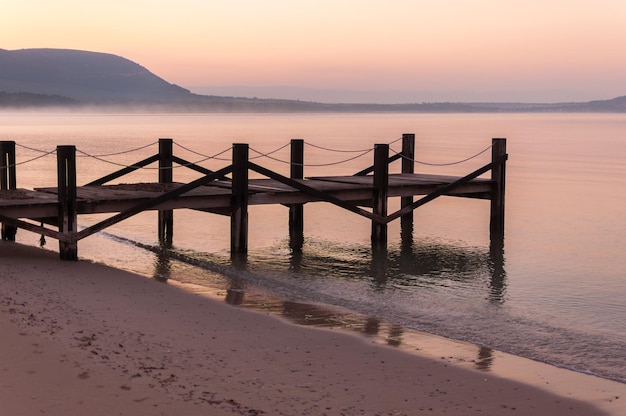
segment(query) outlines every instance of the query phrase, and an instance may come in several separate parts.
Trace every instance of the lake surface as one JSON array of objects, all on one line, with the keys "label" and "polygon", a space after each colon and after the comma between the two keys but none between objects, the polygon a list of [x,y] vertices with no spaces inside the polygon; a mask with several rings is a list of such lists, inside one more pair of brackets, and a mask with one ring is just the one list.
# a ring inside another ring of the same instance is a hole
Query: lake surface
[{"label": "lake surface", "polygon": [[[463,175],[489,162],[490,151],[461,164],[452,164],[487,149],[493,137],[506,137],[508,152],[504,250],[489,246],[489,201],[444,197],[416,210],[412,240],[401,239],[398,221],[390,224],[387,253],[373,253],[370,246],[370,221],[321,202],[305,205],[305,244],[301,254],[289,250],[287,209],[281,206],[251,207],[249,217],[249,256],[245,266],[230,263],[229,217],[184,210],[175,212],[173,251],[161,252],[158,246],[155,213],[143,213],[79,243],[79,256],[147,275],[166,277],[223,291],[228,302],[270,304],[261,294],[278,300],[283,313],[302,323],[329,321],[367,333],[385,332],[391,343],[402,344],[404,331],[414,329],[479,344],[485,352],[491,348],[620,381],[626,379],[626,114],[264,114],[4,114],[0,115],[0,139],[18,142],[18,187],[56,186],[56,159],[50,152],[58,145],[72,144],[78,147],[78,183],[83,184],[157,152],[157,138],[174,138],[176,154],[192,162],[220,155],[201,164],[212,170],[229,164],[231,143],[249,143],[255,162],[288,175],[289,141],[293,138],[305,139],[305,176],[351,174],[372,164],[372,151],[356,158],[377,143],[392,143],[391,148],[399,152],[401,133],[416,133],[416,160],[416,171]],[[157,170],[145,169],[121,181],[156,181]],[[362,320],[322,311],[324,305],[358,313]],[[176,181],[192,180],[198,175],[182,167],[173,172]],[[40,236],[19,230],[18,241],[37,246]],[[103,216],[84,216],[78,220],[83,226],[101,220]],[[56,249],[56,241],[48,241],[47,248]],[[391,199],[390,212],[400,203]]]}]

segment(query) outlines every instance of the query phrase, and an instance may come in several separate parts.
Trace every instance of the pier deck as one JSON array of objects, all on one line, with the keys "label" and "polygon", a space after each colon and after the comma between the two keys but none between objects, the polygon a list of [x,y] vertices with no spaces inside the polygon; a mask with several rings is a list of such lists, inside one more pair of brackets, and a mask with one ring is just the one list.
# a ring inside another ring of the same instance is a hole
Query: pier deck
[{"label": "pier deck", "polygon": [[[77,214],[115,213],[127,210],[139,204],[185,184],[179,183],[139,183],[131,184],[92,186],[81,186],[76,188]],[[0,190],[0,214],[9,217],[34,219],[56,217],[58,213],[58,187],[47,188]],[[198,187],[145,210],[170,210],[183,208],[205,210],[223,210],[226,215],[231,206],[232,181],[215,181],[210,184]],[[373,189],[373,176],[333,176],[309,178],[296,181],[341,200],[355,202],[362,206],[371,206],[371,197]],[[320,198],[305,193],[272,179],[249,179],[248,205],[271,204],[299,204],[320,201]],[[388,197],[397,197],[429,194],[441,186],[450,184],[460,178],[452,176],[417,174],[389,174]],[[489,199],[493,181],[477,178],[449,193],[452,195]]]},{"label": "pier deck", "polygon": [[[506,139],[492,139],[492,162],[464,176],[433,175],[414,172],[414,134],[404,134],[401,153],[389,157],[389,144],[375,144],[373,165],[351,176],[330,176],[304,177],[303,140],[291,140],[290,177],[285,176],[256,164],[248,158],[248,144],[234,144],[232,150],[232,164],[213,171],[175,156],[172,150],[173,140],[159,139],[159,153],[83,186],[76,185],[76,150],[74,146],[57,146],[57,187],[17,189],[16,182],[15,142],[0,142],[0,219],[2,225],[2,240],[14,240],[18,227],[57,239],[61,258],[68,260],[77,259],[77,242],[143,211],[158,210],[159,241],[163,244],[172,244],[173,210],[190,209],[231,216],[231,253],[238,255],[247,253],[248,231],[248,205],[279,204],[289,207],[289,227],[292,250],[301,250],[303,241],[303,206],[308,203],[324,201],[370,219],[372,224],[372,244],[386,244],[388,223],[399,218],[412,230],[413,210],[441,196],[447,195],[491,200],[490,235],[502,237],[504,228],[504,201],[506,150]],[[106,185],[112,181],[158,161],[158,182]],[[201,173],[201,177],[188,183],[178,183],[173,180],[174,163]],[[110,217],[79,231],[77,223],[80,214],[110,213]],[[401,209],[391,214],[387,212],[389,197],[401,197]],[[401,173],[389,173],[389,163],[402,159]],[[248,178],[251,172],[263,178]],[[480,177],[490,172],[490,178]],[[423,196],[414,202],[413,196]]]}]

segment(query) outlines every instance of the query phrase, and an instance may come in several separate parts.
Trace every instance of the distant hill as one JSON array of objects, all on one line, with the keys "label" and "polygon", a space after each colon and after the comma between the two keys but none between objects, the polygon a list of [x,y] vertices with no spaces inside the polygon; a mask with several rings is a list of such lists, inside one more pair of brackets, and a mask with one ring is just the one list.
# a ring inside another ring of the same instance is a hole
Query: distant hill
[{"label": "distant hill", "polygon": [[48,107],[53,106],[65,107],[98,106],[102,108],[115,105],[173,111],[292,112],[419,112],[423,113],[472,112],[626,112],[626,95],[615,99],[576,103],[535,104],[531,103],[463,103],[457,102],[390,104],[331,104],[296,100],[276,99],[263,99],[194,94],[157,76],[145,68],[125,58],[111,54],[63,49],[27,49],[11,51],[0,49],[0,108]]},{"label": "distant hill", "polygon": [[192,94],[187,90],[169,83],[153,74],[145,68],[127,59],[109,54],[73,50],[53,49],[25,49],[16,51],[0,50],[0,91],[8,93],[23,93],[64,96],[74,100],[95,102],[146,101],[169,101],[188,97]]}]

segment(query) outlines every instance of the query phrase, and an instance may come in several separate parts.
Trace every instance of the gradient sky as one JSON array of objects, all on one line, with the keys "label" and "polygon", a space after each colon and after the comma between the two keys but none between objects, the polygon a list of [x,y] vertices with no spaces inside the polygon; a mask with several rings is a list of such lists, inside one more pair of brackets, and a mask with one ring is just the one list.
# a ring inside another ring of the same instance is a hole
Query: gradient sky
[{"label": "gradient sky", "polygon": [[198,0],[111,0],[96,3],[83,0],[0,0],[2,13],[0,19],[0,48],[12,50],[26,48],[63,48],[105,52],[123,56],[142,65],[166,80],[197,92],[227,91],[216,87],[233,86],[266,87],[284,86],[306,88],[295,92],[305,99],[316,90],[330,101],[341,100],[339,90],[364,100],[385,102],[458,101],[580,101],[611,98],[626,94],[626,0],[620,0],[285,0],[236,0],[220,1]]}]

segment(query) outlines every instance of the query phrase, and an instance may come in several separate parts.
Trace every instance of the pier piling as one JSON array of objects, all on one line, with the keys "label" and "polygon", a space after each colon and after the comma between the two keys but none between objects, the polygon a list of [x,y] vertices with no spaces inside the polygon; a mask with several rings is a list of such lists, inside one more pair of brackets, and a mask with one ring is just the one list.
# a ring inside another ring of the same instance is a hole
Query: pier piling
[{"label": "pier piling", "polygon": [[[304,238],[304,204],[291,204],[289,207],[289,221],[290,247],[294,252],[298,252],[302,250]],[[304,141],[300,139],[292,139],[291,144],[290,175],[291,179],[304,179]]]},{"label": "pier piling", "polygon": [[494,138],[492,141],[492,162],[493,166],[491,170],[491,180],[494,182],[490,200],[491,207],[490,212],[490,236],[492,240],[497,239],[503,239],[504,235],[505,205],[505,189],[506,167],[507,152],[506,151],[506,139],[502,138]]},{"label": "pier piling", "polygon": [[[0,189],[5,190],[11,190],[16,189],[16,160],[15,141],[1,141],[0,146]],[[15,241],[17,231],[17,227],[2,223],[1,232],[1,239],[7,241]]]},{"label": "pier piling", "polygon": [[239,256],[247,253],[248,243],[248,172],[249,150],[248,144],[233,144],[232,160],[233,164],[232,179],[231,210],[231,255],[235,256]]},{"label": "pier piling", "polygon": [[[403,134],[402,139],[402,151],[401,172],[404,174],[414,174],[415,168],[415,134]],[[407,242],[412,241],[414,218],[413,210],[401,216],[401,235],[403,242]],[[411,206],[414,200],[413,196],[401,196],[400,207],[403,208]]]},{"label": "pier piling", "polygon": [[[389,144],[376,144],[374,150],[374,169],[372,199],[373,214],[383,218],[387,217],[388,197],[388,186],[389,166],[388,162],[389,156]],[[378,246],[386,245],[387,239],[387,231],[388,227],[386,222],[378,221],[375,217],[372,221],[371,241],[373,245]]]},{"label": "pier piling", "polygon": [[[161,184],[173,183],[173,140],[168,138],[163,138],[159,140],[159,169],[158,177],[160,185]],[[160,244],[166,246],[171,246],[173,239],[173,210],[158,210],[158,236]]]},{"label": "pier piling", "polygon": [[60,236],[59,239],[59,249],[61,260],[77,260],[77,242],[75,238],[77,230],[77,201],[76,178],[76,150],[75,146],[57,146],[57,166],[58,188],[58,224]]}]

